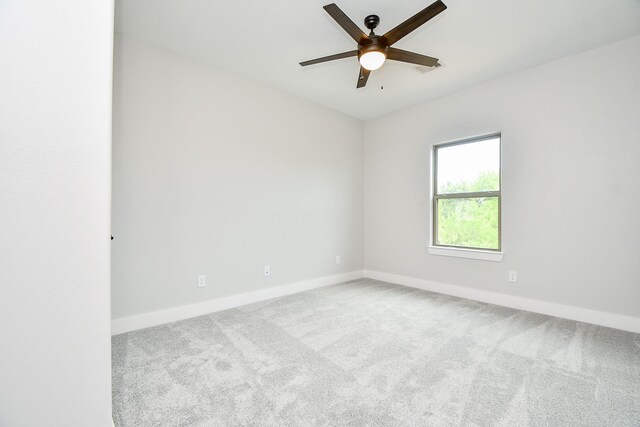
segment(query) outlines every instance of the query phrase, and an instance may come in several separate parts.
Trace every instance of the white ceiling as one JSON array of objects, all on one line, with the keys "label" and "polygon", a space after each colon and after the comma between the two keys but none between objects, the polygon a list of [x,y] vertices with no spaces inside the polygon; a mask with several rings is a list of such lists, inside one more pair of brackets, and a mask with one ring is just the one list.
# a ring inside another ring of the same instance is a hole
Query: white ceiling
[{"label": "white ceiling", "polygon": [[[329,0],[119,0],[116,12],[116,31],[223,68],[360,119],[368,119],[492,79],[629,37],[640,33],[640,0],[444,0],[448,9],[397,43],[395,47],[441,58],[442,67],[421,74],[414,65],[389,61],[379,70],[372,73],[365,89],[355,89],[359,66],[355,57],[302,68],[297,64],[301,61],[354,49],[356,44],[329,16],[322,8]],[[381,21],[375,33],[382,34],[430,4],[434,0],[334,0],[350,18],[364,29],[363,20],[367,14],[379,14]]]}]

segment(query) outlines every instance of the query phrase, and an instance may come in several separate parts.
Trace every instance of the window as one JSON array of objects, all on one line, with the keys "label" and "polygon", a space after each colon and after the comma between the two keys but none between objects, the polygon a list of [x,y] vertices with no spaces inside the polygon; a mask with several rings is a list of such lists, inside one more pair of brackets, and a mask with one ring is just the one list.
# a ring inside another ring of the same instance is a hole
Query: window
[{"label": "window", "polygon": [[[500,135],[490,135],[433,146],[433,247],[442,248],[459,248],[499,252],[501,247],[501,173]],[[443,255],[447,253],[434,253]],[[495,260],[500,259],[481,258]]]}]

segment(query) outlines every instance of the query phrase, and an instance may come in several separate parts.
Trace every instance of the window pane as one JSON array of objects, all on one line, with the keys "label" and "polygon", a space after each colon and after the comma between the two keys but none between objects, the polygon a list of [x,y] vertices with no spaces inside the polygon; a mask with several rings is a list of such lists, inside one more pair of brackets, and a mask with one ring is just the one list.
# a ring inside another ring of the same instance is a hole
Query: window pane
[{"label": "window pane", "polygon": [[499,213],[497,197],[485,197],[481,198],[437,199],[437,240],[436,244],[443,245],[490,249],[499,249],[499,234],[498,221]]},{"label": "window pane", "polygon": [[497,137],[480,141],[437,148],[437,194],[443,194],[486,191],[499,191],[500,174],[500,138]]}]

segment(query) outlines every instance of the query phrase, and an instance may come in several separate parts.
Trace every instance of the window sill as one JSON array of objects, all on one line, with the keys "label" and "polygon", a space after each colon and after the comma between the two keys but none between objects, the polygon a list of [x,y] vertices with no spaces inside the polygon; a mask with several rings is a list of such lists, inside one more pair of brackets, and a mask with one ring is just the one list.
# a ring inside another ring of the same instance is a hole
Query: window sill
[{"label": "window sill", "polygon": [[441,256],[446,256],[463,258],[480,260],[498,262],[502,261],[504,253],[500,252],[481,250],[457,248],[442,247],[428,246],[428,250],[429,254]]}]

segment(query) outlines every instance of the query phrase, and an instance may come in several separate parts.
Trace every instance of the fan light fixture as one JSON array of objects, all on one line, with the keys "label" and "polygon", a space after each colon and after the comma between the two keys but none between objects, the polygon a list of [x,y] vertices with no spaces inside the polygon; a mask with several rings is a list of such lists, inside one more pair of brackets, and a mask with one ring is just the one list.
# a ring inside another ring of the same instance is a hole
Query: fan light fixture
[{"label": "fan light fixture", "polygon": [[360,64],[356,88],[361,88],[365,87],[371,71],[379,69],[387,59],[429,67],[436,67],[440,66],[438,59],[424,55],[395,48],[392,45],[445,10],[447,6],[440,0],[436,1],[383,35],[375,35],[374,30],[378,25],[381,19],[376,15],[367,15],[364,20],[365,27],[371,31],[367,36],[335,3],[327,4],[323,8],[349,35],[357,44],[356,49],[307,61],[299,62],[302,67],[345,58],[357,57]]},{"label": "fan light fixture", "polygon": [[382,52],[374,50],[366,52],[360,56],[359,61],[362,67],[370,71],[377,70],[382,66],[386,59],[386,55]]}]

